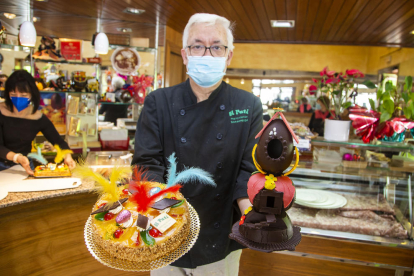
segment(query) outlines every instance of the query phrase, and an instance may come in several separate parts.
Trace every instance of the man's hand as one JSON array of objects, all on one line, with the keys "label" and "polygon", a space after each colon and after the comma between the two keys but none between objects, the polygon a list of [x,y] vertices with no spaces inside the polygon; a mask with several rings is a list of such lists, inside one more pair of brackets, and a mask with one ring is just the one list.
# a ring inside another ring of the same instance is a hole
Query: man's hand
[{"label": "man's hand", "polygon": [[73,159],[71,155],[72,154],[67,154],[64,159],[64,163],[72,170],[76,167],[76,163]]},{"label": "man's hand", "polygon": [[236,200],[238,201],[237,202],[242,215],[243,215],[245,210],[251,206],[252,206],[252,205],[249,200],[249,198],[240,198]]},{"label": "man's hand", "polygon": [[26,171],[29,175],[34,175],[34,173],[30,167],[30,162],[26,156],[20,155],[19,155],[16,160]]}]

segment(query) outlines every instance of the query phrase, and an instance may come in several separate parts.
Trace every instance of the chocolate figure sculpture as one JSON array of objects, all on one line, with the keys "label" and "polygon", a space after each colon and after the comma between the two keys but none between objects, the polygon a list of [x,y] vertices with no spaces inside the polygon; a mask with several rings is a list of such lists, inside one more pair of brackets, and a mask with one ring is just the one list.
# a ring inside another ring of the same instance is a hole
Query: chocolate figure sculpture
[{"label": "chocolate figure sculpture", "polygon": [[[295,197],[295,188],[292,181],[287,175],[291,173],[296,167],[299,160],[297,148],[293,146],[293,139],[299,141],[281,112],[277,112],[256,137],[260,137],[258,144],[254,147],[252,155],[254,163],[258,171],[253,173],[248,182],[248,193],[249,199],[253,206],[247,209],[239,222],[235,224],[229,237],[235,240],[245,246],[255,250],[266,252],[289,250],[293,251],[301,239],[300,228],[292,225],[289,217],[286,212],[293,204]],[[289,172],[283,173],[290,165],[294,156],[294,150],[296,150],[296,162],[293,168]],[[281,119],[277,119],[280,115]]]}]

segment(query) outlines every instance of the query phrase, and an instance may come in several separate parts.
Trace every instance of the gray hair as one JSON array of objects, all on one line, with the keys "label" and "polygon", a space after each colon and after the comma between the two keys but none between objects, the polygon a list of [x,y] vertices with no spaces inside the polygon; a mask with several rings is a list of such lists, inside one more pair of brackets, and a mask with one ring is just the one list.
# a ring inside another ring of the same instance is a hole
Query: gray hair
[{"label": "gray hair", "polygon": [[118,76],[114,76],[112,80],[112,86],[114,89],[115,90],[121,89],[125,83],[125,82],[122,78]]},{"label": "gray hair", "polygon": [[193,25],[197,23],[207,23],[207,25],[213,25],[218,24],[222,25],[225,29],[226,30],[227,38],[228,45],[226,45],[231,52],[234,48],[233,41],[234,40],[232,31],[233,27],[230,21],[227,19],[223,17],[214,14],[202,13],[197,13],[193,15],[192,15],[187,24],[184,30],[183,37],[183,48],[184,50],[187,46],[188,39],[189,35],[189,31],[192,26]]}]

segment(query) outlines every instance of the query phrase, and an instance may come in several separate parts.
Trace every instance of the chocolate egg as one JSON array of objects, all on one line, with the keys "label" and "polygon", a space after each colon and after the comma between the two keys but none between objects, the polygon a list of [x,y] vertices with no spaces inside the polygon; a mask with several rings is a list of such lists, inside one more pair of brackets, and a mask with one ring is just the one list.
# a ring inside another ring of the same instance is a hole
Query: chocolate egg
[{"label": "chocolate egg", "polygon": [[256,152],[256,160],[257,162],[265,172],[274,174],[276,176],[281,175],[290,165],[292,161],[294,148],[292,135],[282,119],[275,119],[265,128],[259,140]]},{"label": "chocolate egg", "polygon": [[116,222],[119,224],[123,223],[129,220],[131,216],[131,215],[130,211],[126,210],[121,211],[119,214],[118,214],[116,218]]}]

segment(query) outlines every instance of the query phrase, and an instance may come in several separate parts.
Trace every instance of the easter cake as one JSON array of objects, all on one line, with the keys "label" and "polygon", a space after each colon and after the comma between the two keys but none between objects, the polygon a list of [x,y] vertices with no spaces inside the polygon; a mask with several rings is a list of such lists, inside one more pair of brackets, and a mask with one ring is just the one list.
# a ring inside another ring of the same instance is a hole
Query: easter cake
[{"label": "easter cake", "polygon": [[46,165],[41,165],[36,167],[34,171],[34,177],[62,177],[71,176],[71,172],[69,168],[66,164],[60,164],[58,165],[53,163],[49,163]]}]

